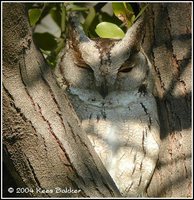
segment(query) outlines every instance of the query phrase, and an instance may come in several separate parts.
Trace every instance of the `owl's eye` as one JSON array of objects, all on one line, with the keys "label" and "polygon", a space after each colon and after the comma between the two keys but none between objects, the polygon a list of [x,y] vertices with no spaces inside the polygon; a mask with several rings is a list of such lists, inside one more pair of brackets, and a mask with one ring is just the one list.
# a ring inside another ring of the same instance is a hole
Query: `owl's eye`
[{"label": "owl's eye", "polygon": [[132,62],[128,60],[119,68],[118,72],[127,73],[131,71],[135,66],[135,63]]},{"label": "owl's eye", "polygon": [[88,70],[89,71],[93,72],[92,68],[84,62],[80,63],[75,63],[77,67]]},{"label": "owl's eye", "polygon": [[75,61],[76,62],[74,62],[77,67],[85,69],[89,71],[93,72],[92,68],[87,64],[86,63],[83,59],[80,52],[79,51],[74,49],[73,52],[74,57]]}]

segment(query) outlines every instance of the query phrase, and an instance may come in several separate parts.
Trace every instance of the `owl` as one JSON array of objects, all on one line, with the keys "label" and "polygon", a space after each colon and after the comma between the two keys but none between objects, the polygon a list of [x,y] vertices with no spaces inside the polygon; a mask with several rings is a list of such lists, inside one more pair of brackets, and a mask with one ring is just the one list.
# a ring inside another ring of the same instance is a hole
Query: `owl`
[{"label": "owl", "polygon": [[67,95],[75,110],[88,137],[101,160],[123,196],[131,197],[144,196],[148,185],[152,177],[156,164],[158,158],[160,142],[160,130],[158,118],[156,102],[153,93],[154,84],[150,62],[143,50],[141,46],[144,24],[144,20],[142,16],[128,29],[123,39],[113,39],[99,38],[91,39],[85,34],[77,16],[73,14],[70,18],[69,36],[65,46],[60,53],[58,61],[54,72],[57,82]]}]

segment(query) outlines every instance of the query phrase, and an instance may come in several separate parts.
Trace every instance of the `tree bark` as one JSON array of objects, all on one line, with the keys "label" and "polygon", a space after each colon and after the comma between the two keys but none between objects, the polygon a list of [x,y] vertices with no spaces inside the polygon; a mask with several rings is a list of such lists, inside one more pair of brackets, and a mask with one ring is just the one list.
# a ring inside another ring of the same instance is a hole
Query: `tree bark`
[{"label": "tree bark", "polygon": [[153,69],[155,73],[157,94],[159,115],[160,119],[161,135],[162,144],[161,145],[159,159],[156,170],[148,190],[148,196],[171,197],[190,197],[192,189],[191,178],[191,147],[192,143],[191,128],[191,50],[191,3],[164,3],[162,4],[151,4],[149,10],[149,14],[144,46],[148,55],[151,59],[153,65]]},{"label": "tree bark", "polygon": [[[3,3],[3,141],[5,173],[10,173],[14,180],[17,187],[32,188],[34,193],[7,193],[14,196],[59,197],[65,196],[74,197],[102,197],[119,196],[119,192],[91,146],[85,134],[80,128],[80,124],[65,94],[58,88],[51,72],[41,55],[34,45],[24,5]],[[148,196],[161,197],[190,197],[192,188],[191,181],[191,88],[191,3],[161,3],[159,4],[151,4],[148,11],[147,23],[143,46],[153,65],[153,71],[155,75],[156,91],[161,130],[161,145],[159,159],[154,175],[147,191]],[[69,188],[82,191],[75,193],[52,193],[56,187]],[[47,193],[36,192],[36,188],[48,189]],[[5,190],[12,186],[7,180]],[[8,174],[4,174],[5,181]]]},{"label": "tree bark", "polygon": [[[4,179],[7,175],[7,169],[15,181],[14,192],[9,189],[14,186],[5,183],[4,190],[6,195],[15,196],[50,197],[103,197],[120,196],[119,192],[111,178],[93,149],[86,135],[80,128],[80,123],[65,95],[57,85],[49,67],[45,63],[43,57],[35,46],[32,39],[32,32],[28,23],[27,12],[24,4],[18,3],[3,3],[3,151],[3,160],[5,164],[4,171]],[[59,188],[63,189],[62,192]]]}]

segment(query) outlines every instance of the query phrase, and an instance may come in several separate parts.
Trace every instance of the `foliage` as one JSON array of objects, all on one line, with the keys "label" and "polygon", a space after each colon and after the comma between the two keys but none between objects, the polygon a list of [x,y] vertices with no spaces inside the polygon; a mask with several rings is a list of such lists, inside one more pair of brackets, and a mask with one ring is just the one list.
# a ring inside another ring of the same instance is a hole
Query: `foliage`
[{"label": "foliage", "polygon": [[116,24],[108,22],[102,22],[97,25],[95,30],[98,35],[102,38],[111,38],[118,39],[123,38],[125,34],[124,33],[121,28],[119,28]]},{"label": "foliage", "polygon": [[68,29],[68,19],[69,13],[74,12],[81,12],[82,16],[80,20],[83,26],[85,32],[90,38],[97,37],[106,38],[119,39],[123,38],[127,29],[131,26],[144,11],[147,7],[147,4],[128,3],[124,2],[116,3],[76,3],[71,2],[67,3],[37,3],[29,4],[29,20],[31,25],[34,29],[33,37],[36,44],[41,50],[46,58],[47,62],[53,67],[55,66],[56,62],[56,57],[60,51],[64,46]]}]

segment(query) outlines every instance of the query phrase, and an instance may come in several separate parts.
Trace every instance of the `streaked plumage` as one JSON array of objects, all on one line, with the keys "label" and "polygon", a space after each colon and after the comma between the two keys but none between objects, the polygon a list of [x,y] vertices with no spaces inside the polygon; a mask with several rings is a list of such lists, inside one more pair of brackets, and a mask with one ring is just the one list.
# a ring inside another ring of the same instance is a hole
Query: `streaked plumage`
[{"label": "streaked plumage", "polygon": [[152,93],[154,85],[150,69],[151,65],[147,57],[141,48],[141,44],[143,29],[143,18],[140,18],[127,32],[125,36],[122,40],[101,39],[89,39],[84,33],[76,17],[72,16],[70,22],[70,36],[65,48],[61,51],[55,71],[56,78],[59,84],[66,92],[76,112],[82,123],[82,125],[97,153],[123,195],[124,196],[140,196],[144,195],[146,188],[152,177],[158,157],[160,140],[159,135],[159,127],[156,102]]}]

